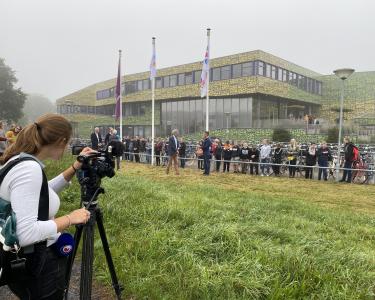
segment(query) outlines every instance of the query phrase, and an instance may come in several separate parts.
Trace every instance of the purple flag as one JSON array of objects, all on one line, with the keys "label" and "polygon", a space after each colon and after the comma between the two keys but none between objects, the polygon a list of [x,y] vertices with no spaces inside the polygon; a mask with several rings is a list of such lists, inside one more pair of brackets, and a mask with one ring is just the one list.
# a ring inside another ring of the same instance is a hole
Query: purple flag
[{"label": "purple flag", "polygon": [[119,58],[118,68],[118,72],[116,84],[115,97],[116,102],[115,113],[115,117],[117,121],[120,117],[121,96],[121,59]]}]

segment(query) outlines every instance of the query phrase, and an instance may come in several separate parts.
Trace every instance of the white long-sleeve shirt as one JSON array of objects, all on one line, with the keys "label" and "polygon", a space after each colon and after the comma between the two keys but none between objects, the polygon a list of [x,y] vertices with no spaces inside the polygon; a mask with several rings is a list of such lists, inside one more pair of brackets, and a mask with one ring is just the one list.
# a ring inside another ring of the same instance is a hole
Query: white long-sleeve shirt
[{"label": "white long-sleeve shirt", "polygon": [[262,145],[260,149],[260,158],[262,159],[269,158],[271,153],[271,146],[269,145]]},{"label": "white long-sleeve shirt", "polygon": [[[60,200],[57,194],[66,186],[69,184],[64,178],[62,173],[48,182],[49,190],[49,221],[38,221],[38,212],[40,192],[43,179],[41,167],[45,167],[41,162],[31,161],[23,161],[11,169],[5,177],[0,188],[0,197],[11,202],[12,208],[16,215],[17,223],[17,234],[21,248],[47,239],[47,246],[53,244],[59,236],[57,232],[57,225],[53,220],[60,206]],[[9,160],[17,159],[17,155]],[[20,154],[26,156],[28,154]]]}]

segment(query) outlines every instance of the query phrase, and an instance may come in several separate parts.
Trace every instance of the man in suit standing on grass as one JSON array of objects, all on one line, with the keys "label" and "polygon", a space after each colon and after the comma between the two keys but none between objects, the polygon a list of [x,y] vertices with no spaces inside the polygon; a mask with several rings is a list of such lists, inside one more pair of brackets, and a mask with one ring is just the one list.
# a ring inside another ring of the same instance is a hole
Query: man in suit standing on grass
[{"label": "man in suit standing on grass", "polygon": [[172,134],[169,139],[168,148],[168,154],[169,158],[167,167],[166,172],[166,174],[169,174],[169,170],[173,162],[175,170],[176,175],[179,175],[178,164],[178,150],[180,145],[178,139],[178,130],[176,129],[175,128],[172,132]]},{"label": "man in suit standing on grass", "polygon": [[94,150],[98,150],[102,143],[102,138],[100,134],[99,128],[97,127],[96,127],[91,135],[91,143],[92,147],[90,147]]},{"label": "man in suit standing on grass", "polygon": [[209,132],[205,130],[204,135],[204,139],[202,149],[203,149],[204,165],[204,171],[203,175],[204,175],[208,176],[210,173],[210,168],[211,152],[211,148],[212,144],[211,140],[209,136]]}]

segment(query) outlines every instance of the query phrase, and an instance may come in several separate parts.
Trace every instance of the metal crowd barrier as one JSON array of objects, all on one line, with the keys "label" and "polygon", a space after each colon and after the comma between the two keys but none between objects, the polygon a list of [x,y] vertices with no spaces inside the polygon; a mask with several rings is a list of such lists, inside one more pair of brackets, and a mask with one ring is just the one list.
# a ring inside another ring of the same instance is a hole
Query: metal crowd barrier
[{"label": "metal crowd barrier", "polygon": [[[336,165],[330,166],[325,167],[317,165],[310,166],[298,164],[292,165],[294,164],[282,163],[281,164],[270,162],[254,162],[238,160],[223,160],[223,159],[219,161],[222,163],[227,162],[231,164],[241,164],[254,165],[258,165],[258,167],[265,166],[272,167],[274,166],[299,168],[308,169],[306,168],[313,169],[325,169],[330,170],[336,173],[337,169]],[[359,168],[361,169],[348,168],[338,167],[339,172],[347,170],[351,170],[353,172],[363,172],[369,175],[372,175],[371,182],[372,180],[374,184],[375,176],[375,169],[367,169]],[[147,165],[151,163],[151,155],[145,152],[139,153],[128,152],[124,152],[124,154],[128,154],[133,156],[133,162],[134,160],[134,156],[137,155],[145,157],[150,157],[148,162],[146,161]],[[186,161],[205,161],[197,157],[190,158],[188,157],[177,157],[180,162],[182,159]],[[169,156],[165,155],[154,155],[155,160],[157,156],[161,159],[169,159]],[[210,161],[216,162],[217,161],[213,156]],[[215,165],[212,164],[211,167]],[[144,161],[141,163],[145,163]]]}]

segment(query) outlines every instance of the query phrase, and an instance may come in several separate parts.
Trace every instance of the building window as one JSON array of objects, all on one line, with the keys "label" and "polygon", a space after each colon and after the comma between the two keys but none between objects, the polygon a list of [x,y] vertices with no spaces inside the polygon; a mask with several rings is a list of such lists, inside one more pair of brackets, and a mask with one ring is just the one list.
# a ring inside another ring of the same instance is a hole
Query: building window
[{"label": "building window", "polygon": [[276,80],[276,67],[275,66],[271,66],[271,78],[275,80]]},{"label": "building window", "polygon": [[221,67],[221,80],[226,80],[231,78],[231,66],[229,65],[230,66],[225,66]]},{"label": "building window", "polygon": [[110,97],[114,97],[114,93],[115,89],[114,87],[112,88],[110,88],[109,91],[109,95]]},{"label": "building window", "polygon": [[288,71],[283,69],[282,72],[282,81],[286,82],[288,78]]},{"label": "building window", "polygon": [[194,74],[194,83],[200,83],[201,77],[201,71],[199,70],[200,71],[195,71]]},{"label": "building window", "polygon": [[212,79],[213,81],[220,80],[220,68],[213,68],[212,71]]},{"label": "building window", "polygon": [[143,79],[143,89],[145,90],[150,89],[150,83],[149,79],[145,79],[144,81]]},{"label": "building window", "polygon": [[232,78],[237,78],[242,76],[242,65],[240,64],[236,64],[232,66]]},{"label": "building window", "polygon": [[136,81],[132,81],[130,82],[125,82],[125,90],[126,94],[128,94],[136,92],[137,87],[137,83]]},{"label": "building window", "polygon": [[183,72],[182,74],[178,74],[178,85],[185,85],[185,75]]},{"label": "building window", "polygon": [[143,83],[140,79],[140,81],[137,81],[137,89],[138,91],[142,91],[143,89]]},{"label": "building window", "polygon": [[139,107],[139,113],[140,117],[141,115],[145,115],[146,107],[146,105],[144,104],[140,104]]},{"label": "building window", "polygon": [[173,87],[177,85],[177,75],[170,75],[170,87]]},{"label": "building window", "polygon": [[163,84],[162,86],[162,78],[161,77],[157,77],[156,79],[155,77],[155,82],[156,88],[162,88]]},{"label": "building window", "polygon": [[282,77],[283,69],[282,68],[278,68],[277,71],[277,80],[282,81]]},{"label": "building window", "polygon": [[262,61],[258,61],[258,75],[263,76],[264,76],[264,63]]},{"label": "building window", "polygon": [[271,65],[270,64],[266,64],[266,77],[271,78]]},{"label": "building window", "polygon": [[163,84],[164,88],[168,88],[170,85],[170,76],[164,76]]},{"label": "building window", "polygon": [[242,64],[242,76],[246,77],[247,76],[253,76],[254,74],[253,70],[254,62],[247,62]]},{"label": "building window", "polygon": [[185,84],[188,85],[193,83],[193,73],[191,72],[187,73],[185,73]]}]

